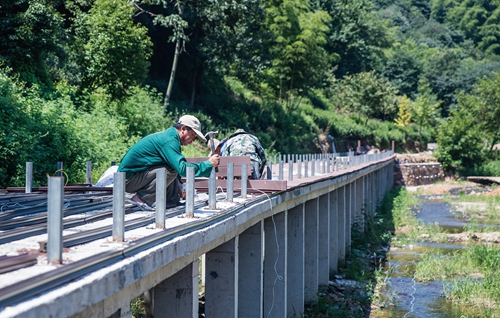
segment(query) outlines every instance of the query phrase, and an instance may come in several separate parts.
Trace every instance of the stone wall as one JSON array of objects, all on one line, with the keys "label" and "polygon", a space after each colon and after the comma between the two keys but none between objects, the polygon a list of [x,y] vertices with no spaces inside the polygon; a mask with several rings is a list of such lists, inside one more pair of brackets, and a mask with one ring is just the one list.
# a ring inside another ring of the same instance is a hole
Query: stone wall
[{"label": "stone wall", "polygon": [[394,170],[394,186],[415,186],[431,184],[440,180],[445,180],[445,175],[441,164],[432,156],[424,154],[418,154],[414,155],[396,155],[396,162]]}]

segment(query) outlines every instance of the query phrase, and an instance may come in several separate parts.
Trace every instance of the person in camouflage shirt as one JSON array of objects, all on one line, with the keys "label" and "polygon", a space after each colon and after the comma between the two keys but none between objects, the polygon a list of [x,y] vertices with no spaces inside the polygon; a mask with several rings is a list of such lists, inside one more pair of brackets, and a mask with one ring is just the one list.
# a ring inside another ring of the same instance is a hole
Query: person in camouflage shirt
[{"label": "person in camouflage shirt", "polygon": [[251,162],[258,162],[258,171],[254,171],[254,167],[252,164],[252,174],[254,179],[260,179],[265,169],[267,161],[266,158],[265,151],[257,137],[244,131],[243,129],[238,129],[233,134],[221,141],[220,146],[220,156],[243,156],[247,155],[251,157]]}]

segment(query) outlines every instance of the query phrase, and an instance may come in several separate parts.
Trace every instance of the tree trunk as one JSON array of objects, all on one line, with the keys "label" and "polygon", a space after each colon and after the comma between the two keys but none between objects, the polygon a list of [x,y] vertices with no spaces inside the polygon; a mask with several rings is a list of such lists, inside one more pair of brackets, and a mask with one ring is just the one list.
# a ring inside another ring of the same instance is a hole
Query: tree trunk
[{"label": "tree trunk", "polygon": [[[164,112],[167,113],[168,111],[168,107],[174,82],[177,68],[178,61],[181,50],[181,39],[177,38],[174,57],[169,82],[165,96],[164,101]],[[179,3],[178,9],[178,13],[181,18],[183,17],[183,10],[181,5]]]},{"label": "tree trunk", "polygon": [[164,112],[167,113],[168,111],[168,107],[171,94],[175,78],[176,70],[180,53],[181,43],[180,45],[181,40],[177,40],[176,45],[173,63],[169,82],[165,96],[164,101]]}]

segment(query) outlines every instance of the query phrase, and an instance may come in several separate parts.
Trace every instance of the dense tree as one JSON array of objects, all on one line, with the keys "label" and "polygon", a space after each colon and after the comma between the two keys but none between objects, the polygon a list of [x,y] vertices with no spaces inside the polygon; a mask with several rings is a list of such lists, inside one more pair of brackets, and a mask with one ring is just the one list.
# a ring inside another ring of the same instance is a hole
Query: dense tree
[{"label": "dense tree", "polygon": [[498,1],[490,0],[468,0],[456,3],[452,2],[455,5],[448,8],[445,20],[459,29],[463,31],[466,37],[472,39],[478,46],[481,50],[487,54],[500,55],[500,28],[498,27],[500,20],[500,7]]},{"label": "dense tree", "polygon": [[323,46],[327,43],[326,34],[329,30],[327,26],[332,18],[324,11],[312,11],[308,0],[287,0],[283,1],[269,1],[266,26],[270,30],[271,36],[269,47],[271,59],[271,65],[267,71],[268,82],[275,89],[278,100],[285,100],[288,107],[292,107],[293,101],[292,96],[304,96],[307,92],[308,88],[321,86],[322,80],[326,77],[329,68],[330,60]]},{"label": "dense tree", "polygon": [[385,80],[378,77],[374,71],[361,73],[351,76],[345,76],[344,79],[335,84],[333,88],[336,97],[337,105],[340,109],[351,113],[355,113],[362,115],[366,118],[374,118],[391,121],[396,117],[398,101],[397,94],[397,90]]},{"label": "dense tree", "polygon": [[401,94],[409,96],[413,96],[417,92],[421,69],[421,61],[417,59],[416,55],[409,51],[402,49],[391,52],[391,56],[387,58],[387,61],[384,65],[381,73],[383,77],[387,79],[398,91]]},{"label": "dense tree", "polygon": [[176,84],[170,88],[172,92],[172,99],[175,103],[180,99],[184,103],[188,100],[191,108],[195,107],[198,92],[213,83],[207,83],[212,80],[219,81],[223,76],[231,74],[248,82],[255,85],[255,78],[261,75],[264,64],[262,57],[262,49],[263,37],[261,33],[261,24],[264,18],[264,9],[259,0],[229,1],[222,2],[216,1],[180,1],[151,0],[136,2],[141,9],[148,13],[142,14],[137,19],[149,27],[151,37],[155,43],[150,78],[151,83],[161,90],[166,91],[161,83],[166,82],[171,78],[171,71],[175,70],[174,55],[178,56],[178,63],[177,68],[183,70],[175,75]]},{"label": "dense tree", "polygon": [[96,0],[89,12],[80,11],[76,18],[76,50],[81,49],[83,53],[78,62],[83,74],[84,86],[93,90],[102,89],[113,99],[121,100],[128,96],[132,87],[142,83],[146,77],[149,64],[148,59],[150,55],[152,43],[147,35],[146,28],[133,22],[132,17],[135,9],[125,0]]},{"label": "dense tree", "polygon": [[5,65],[11,67],[13,71],[21,76],[21,78],[29,83],[36,83],[51,86],[52,84],[47,67],[47,60],[54,58],[62,58],[64,55],[61,45],[61,38],[64,42],[65,36],[62,23],[63,21],[61,14],[57,12],[53,4],[59,1],[31,0],[20,0],[18,1],[2,1],[0,7],[0,61]]},{"label": "dense tree", "polygon": [[411,105],[412,121],[418,125],[420,134],[424,128],[431,128],[438,126],[439,121],[440,117],[439,111],[439,107],[442,102],[437,100],[436,96],[433,95],[428,85],[425,82],[420,85],[419,89],[419,93],[417,94],[416,99]]},{"label": "dense tree", "polygon": [[332,18],[328,40],[327,50],[330,55],[338,57],[337,62],[337,69],[335,73],[336,77],[341,77],[346,74],[355,74],[361,72],[365,72],[374,69],[376,63],[383,55],[383,49],[389,47],[392,43],[392,36],[388,28],[389,21],[381,19],[379,15],[373,11],[373,3],[368,0],[320,0],[318,2],[321,8],[327,12]]},{"label": "dense tree", "polygon": [[482,150],[482,133],[474,118],[470,114],[467,105],[465,104],[450,112],[450,116],[440,127],[437,136],[438,150],[436,154],[437,159],[442,163],[445,169],[452,167],[458,168],[462,167],[471,168],[483,161]]},{"label": "dense tree", "polygon": [[481,164],[486,160],[484,156],[487,152],[491,154],[493,147],[500,139],[500,133],[498,129],[500,122],[500,73],[495,73],[492,77],[486,78],[481,80],[471,94],[460,93],[457,108],[451,112],[449,120],[439,128],[438,138],[439,148],[438,159],[446,165],[454,165],[461,167],[470,168]]}]

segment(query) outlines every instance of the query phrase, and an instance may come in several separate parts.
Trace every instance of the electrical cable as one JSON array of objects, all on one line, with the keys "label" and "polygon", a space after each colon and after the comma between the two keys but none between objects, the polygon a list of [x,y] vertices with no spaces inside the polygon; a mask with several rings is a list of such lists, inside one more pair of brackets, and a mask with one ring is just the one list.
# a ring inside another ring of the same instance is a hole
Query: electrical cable
[{"label": "electrical cable", "polygon": [[[283,276],[281,276],[278,272],[277,268],[277,264],[279,260],[280,252],[279,242],[278,240],[276,224],[274,219],[274,215],[275,214],[271,213],[271,218],[273,223],[275,238],[277,250],[277,256],[275,262],[273,266],[274,272],[275,270],[276,277],[273,283],[272,292],[272,298],[271,307],[269,310],[267,317],[270,317],[270,315],[273,309],[274,305],[275,291],[275,287],[278,280],[283,280]],[[270,204],[270,211],[272,211],[272,203],[270,198],[268,194],[258,189],[252,188],[248,188],[255,191],[260,192],[266,196]]]}]

